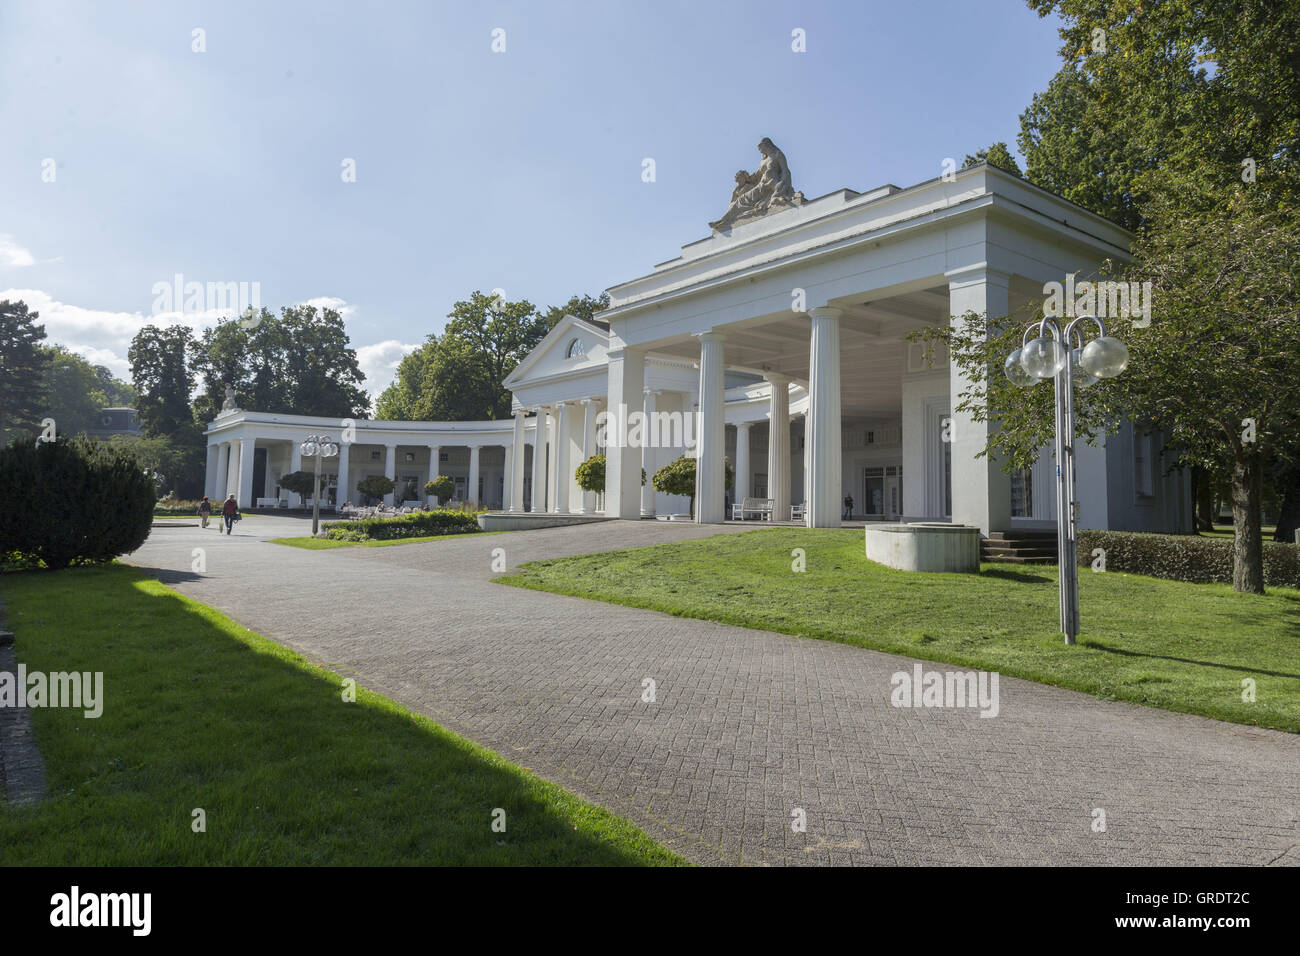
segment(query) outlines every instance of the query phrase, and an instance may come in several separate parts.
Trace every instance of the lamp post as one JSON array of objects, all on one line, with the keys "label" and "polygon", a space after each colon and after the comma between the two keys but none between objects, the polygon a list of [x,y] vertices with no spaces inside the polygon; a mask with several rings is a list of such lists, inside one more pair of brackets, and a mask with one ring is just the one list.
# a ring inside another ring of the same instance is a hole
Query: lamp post
[{"label": "lamp post", "polygon": [[321,461],[322,457],[333,457],[338,454],[339,448],[329,435],[309,435],[300,445],[300,453],[305,456],[315,456],[313,495],[313,521],[312,532],[313,538],[319,531],[320,486]]},{"label": "lamp post", "polygon": [[[1039,322],[1030,324],[1022,336],[1022,346],[1009,355],[1004,366],[1005,375],[1017,387],[1028,388],[1047,378],[1055,378],[1055,436],[1060,624],[1067,645],[1075,645],[1079,627],[1077,544],[1077,504],[1075,496],[1074,420],[1073,398],[1075,385],[1084,390],[1100,380],[1116,377],[1124,371],[1128,362],[1128,349],[1120,340],[1108,336],[1103,322],[1095,316],[1080,316],[1069,323],[1063,331],[1053,318],[1046,316]],[[1095,322],[1099,335],[1084,345],[1082,330],[1078,328],[1081,322]],[[1027,335],[1036,328],[1039,334],[1031,341]]]}]

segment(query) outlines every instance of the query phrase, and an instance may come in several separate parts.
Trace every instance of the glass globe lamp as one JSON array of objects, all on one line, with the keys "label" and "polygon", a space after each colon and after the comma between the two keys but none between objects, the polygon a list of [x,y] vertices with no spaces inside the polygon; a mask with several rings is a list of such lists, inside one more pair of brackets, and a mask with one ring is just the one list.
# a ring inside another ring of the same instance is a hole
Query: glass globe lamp
[{"label": "glass globe lamp", "polygon": [[1065,348],[1056,339],[1048,337],[1038,337],[1030,341],[1021,351],[1021,365],[1028,374],[1038,379],[1048,379],[1053,377],[1064,368],[1068,358]]},{"label": "glass globe lamp", "polygon": [[1071,351],[1071,370],[1074,387],[1081,389],[1086,389],[1097,383],[1099,379],[1080,364],[1082,349],[1076,348]]},{"label": "glass globe lamp", "polygon": [[1102,336],[1091,341],[1083,348],[1080,358],[1080,364],[1088,372],[1100,379],[1106,379],[1115,377],[1122,373],[1127,366],[1129,358],[1128,349],[1121,340],[1108,336]]},{"label": "glass globe lamp", "polygon": [[1022,364],[1022,349],[1019,348],[1010,353],[1004,365],[1004,374],[1016,387],[1025,388],[1038,383],[1039,379],[1029,373]]}]

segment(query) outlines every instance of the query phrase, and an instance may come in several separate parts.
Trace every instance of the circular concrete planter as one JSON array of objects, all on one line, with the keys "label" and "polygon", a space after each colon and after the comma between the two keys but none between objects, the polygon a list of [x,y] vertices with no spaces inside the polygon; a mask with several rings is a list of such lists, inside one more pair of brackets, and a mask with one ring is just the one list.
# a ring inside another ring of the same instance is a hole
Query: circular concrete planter
[{"label": "circular concrete planter", "polygon": [[977,573],[979,569],[980,529],[976,527],[933,522],[868,526],[865,530],[865,553],[867,558],[892,568],[909,571]]}]

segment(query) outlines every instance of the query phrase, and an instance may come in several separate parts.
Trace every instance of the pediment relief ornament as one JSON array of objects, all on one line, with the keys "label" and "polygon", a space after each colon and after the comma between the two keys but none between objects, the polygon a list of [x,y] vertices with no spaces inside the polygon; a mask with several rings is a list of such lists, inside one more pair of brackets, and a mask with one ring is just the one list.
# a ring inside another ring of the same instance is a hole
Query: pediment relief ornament
[{"label": "pediment relief ornament", "polygon": [[735,179],[736,183],[728,209],[720,219],[709,224],[714,231],[722,231],[742,223],[754,220],[783,209],[799,206],[805,201],[803,194],[793,189],[790,171],[784,153],[766,136],[757,146],[763,158],[754,173],[743,170],[737,171]]}]

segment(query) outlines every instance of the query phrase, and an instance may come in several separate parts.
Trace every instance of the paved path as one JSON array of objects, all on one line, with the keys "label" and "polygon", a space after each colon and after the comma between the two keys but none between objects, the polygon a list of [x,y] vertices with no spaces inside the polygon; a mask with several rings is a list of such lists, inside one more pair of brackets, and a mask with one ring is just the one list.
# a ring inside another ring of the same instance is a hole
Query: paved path
[{"label": "paved path", "polygon": [[[185,593],[225,611],[238,621],[637,822],[660,841],[702,864],[1300,864],[1300,741],[1295,736],[1129,705],[1003,677],[1000,715],[986,720],[972,710],[896,709],[889,705],[890,677],[914,662],[894,655],[491,584],[491,551],[503,547],[510,567],[533,559],[660,543],[740,529],[661,522],[616,522],[385,548],[311,552],[270,544],[260,537],[304,531],[294,519],[249,517],[230,539],[195,528],[157,529],[133,559]],[[207,575],[190,574],[192,547],[207,547]],[[657,703],[640,701],[644,677],[657,682]],[[792,832],[793,809],[806,811],[807,832]],[[1091,830],[1096,807],[1106,811],[1106,832]]]}]

